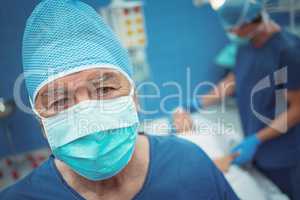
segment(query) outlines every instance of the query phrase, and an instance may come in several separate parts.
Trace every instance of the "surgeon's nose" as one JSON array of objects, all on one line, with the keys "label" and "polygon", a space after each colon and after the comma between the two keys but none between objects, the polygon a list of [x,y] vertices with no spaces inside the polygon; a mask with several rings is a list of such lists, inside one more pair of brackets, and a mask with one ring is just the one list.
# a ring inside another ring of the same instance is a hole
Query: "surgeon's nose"
[{"label": "surgeon's nose", "polygon": [[86,100],[90,100],[90,95],[88,89],[83,87],[81,87],[77,89],[75,95],[75,100],[76,104]]}]

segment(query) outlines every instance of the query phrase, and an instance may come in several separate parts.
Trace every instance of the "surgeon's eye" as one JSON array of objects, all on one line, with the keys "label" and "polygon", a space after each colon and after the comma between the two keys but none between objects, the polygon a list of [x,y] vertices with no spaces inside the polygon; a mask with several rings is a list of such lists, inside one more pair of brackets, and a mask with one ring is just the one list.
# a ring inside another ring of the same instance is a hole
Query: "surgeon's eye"
[{"label": "surgeon's eye", "polygon": [[70,106],[70,102],[71,102],[69,98],[65,97],[67,98],[64,98],[57,100],[52,103],[51,102],[50,109],[55,109],[53,110],[58,111],[68,108]]},{"label": "surgeon's eye", "polygon": [[100,87],[96,89],[96,93],[97,97],[104,97],[108,95],[112,94],[112,92],[116,90],[114,87]]}]

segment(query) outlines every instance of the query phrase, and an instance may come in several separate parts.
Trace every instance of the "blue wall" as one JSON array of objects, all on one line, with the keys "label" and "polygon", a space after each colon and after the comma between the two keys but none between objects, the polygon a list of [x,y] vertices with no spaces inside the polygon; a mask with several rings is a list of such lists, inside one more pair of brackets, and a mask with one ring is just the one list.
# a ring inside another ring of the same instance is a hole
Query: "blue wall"
[{"label": "blue wall", "polygon": [[[180,84],[183,89],[183,99],[192,98],[186,93],[190,91],[186,89],[190,83],[192,91],[198,82],[205,81],[214,81],[220,77],[224,72],[213,64],[213,60],[219,50],[223,47],[226,40],[223,30],[220,25],[215,14],[209,6],[198,8],[193,5],[191,0],[178,0],[170,2],[168,1],[155,1],[147,0],[145,6],[145,12],[149,39],[148,54],[152,72],[152,80],[159,85],[162,98],[146,100],[146,108],[153,110],[159,108],[161,100],[167,95],[177,94],[179,92],[172,86],[164,86],[165,82],[174,81]],[[168,111],[172,110],[179,104],[178,99],[174,98],[166,101]],[[149,94],[155,92],[152,87],[145,90]],[[155,117],[160,116],[162,112],[148,116],[149,117]],[[191,76],[191,83],[186,79],[189,73]],[[189,68],[190,74],[186,69]]]},{"label": "blue wall", "polygon": [[[213,59],[217,52],[225,44],[226,39],[215,15],[209,7],[197,8],[192,4],[192,0],[181,0],[165,1],[149,0],[145,2],[145,11],[149,44],[147,51],[151,70],[151,78],[161,89],[161,98],[145,99],[144,104],[147,109],[158,109],[162,98],[169,94],[173,94],[178,92],[172,87],[163,87],[163,84],[168,81],[176,81],[184,88],[186,88],[186,68],[189,67],[191,74],[191,88],[195,87],[198,81],[209,80],[215,81],[223,74],[222,70],[213,65]],[[16,0],[1,1],[0,10],[0,66],[1,70],[0,75],[0,96],[10,99],[13,98],[13,87],[16,79],[22,71],[21,48],[22,37],[26,20],[35,6],[39,2],[36,0],[28,0],[24,1]],[[17,110],[12,117],[0,122],[0,158],[4,155],[32,150],[47,145],[41,134],[38,122],[32,116]],[[108,4],[110,0],[85,0],[95,8]],[[14,143],[14,148],[9,147],[5,133],[8,126],[12,135]],[[175,98],[167,101],[169,111],[174,108],[178,103]],[[148,94],[153,93],[153,89],[147,87],[143,89],[143,93]],[[27,95],[23,86],[22,97],[27,104]],[[162,112],[160,112],[145,117],[149,118],[161,116]],[[183,89],[183,98],[187,97],[187,90]]]},{"label": "blue wall", "polygon": [[[22,71],[21,46],[22,36],[26,18],[28,17],[37,1],[33,0],[20,1],[16,0],[9,0],[5,1],[1,1],[0,10],[0,85],[0,97],[4,97],[6,99],[13,99],[13,91],[14,83],[16,79]],[[18,109],[12,116],[0,122],[0,158],[4,155],[9,154],[26,151],[38,148],[46,144],[43,138],[37,121],[31,116],[22,112]],[[7,129],[11,134],[14,145],[12,146],[8,145],[7,136]],[[28,105],[28,103],[26,94],[23,86],[22,91],[22,97]]]}]

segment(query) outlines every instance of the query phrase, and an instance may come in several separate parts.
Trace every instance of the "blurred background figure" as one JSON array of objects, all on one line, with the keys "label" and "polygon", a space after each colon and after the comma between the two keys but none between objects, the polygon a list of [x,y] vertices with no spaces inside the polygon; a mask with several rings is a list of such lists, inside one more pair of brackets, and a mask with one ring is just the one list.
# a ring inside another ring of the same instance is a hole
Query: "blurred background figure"
[{"label": "blurred background figure", "polygon": [[217,13],[224,28],[232,44],[225,48],[218,59],[218,61],[234,69],[218,85],[217,89],[210,92],[207,96],[203,96],[198,99],[197,106],[204,107],[214,104],[222,100],[227,96],[235,94],[245,137],[244,141],[231,150],[234,153],[240,153],[233,161],[233,164],[244,165],[252,161],[256,167],[274,182],[281,190],[289,195],[293,199],[300,199],[298,189],[300,180],[296,178],[296,174],[300,167],[298,158],[300,142],[300,82],[298,78],[300,71],[300,38],[295,35],[290,33],[283,29],[275,22],[270,17],[266,11],[264,2],[259,0],[235,0],[213,1],[210,2]]}]

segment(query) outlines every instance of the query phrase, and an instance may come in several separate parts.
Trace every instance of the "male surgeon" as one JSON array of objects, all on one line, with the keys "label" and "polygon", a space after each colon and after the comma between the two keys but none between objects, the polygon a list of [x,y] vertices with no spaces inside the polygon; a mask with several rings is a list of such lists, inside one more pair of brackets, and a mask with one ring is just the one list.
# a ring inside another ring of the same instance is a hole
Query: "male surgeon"
[{"label": "male surgeon", "polygon": [[76,0],[43,0],[34,10],[27,22],[23,43],[23,65],[27,88],[33,111],[40,121],[53,154],[48,160],[22,180],[0,193],[0,199],[11,200],[21,199],[28,200],[81,200],[85,199],[90,200],[164,200],[168,199],[179,200],[233,200],[238,199],[220,172],[202,150],[187,141],[170,136],[162,137],[141,135],[137,132],[139,124],[136,107],[134,84],[132,77],[132,68],[126,52],[121,46],[111,31],[93,9],[86,4]]}]

